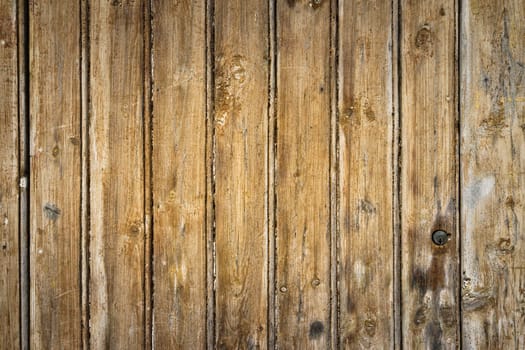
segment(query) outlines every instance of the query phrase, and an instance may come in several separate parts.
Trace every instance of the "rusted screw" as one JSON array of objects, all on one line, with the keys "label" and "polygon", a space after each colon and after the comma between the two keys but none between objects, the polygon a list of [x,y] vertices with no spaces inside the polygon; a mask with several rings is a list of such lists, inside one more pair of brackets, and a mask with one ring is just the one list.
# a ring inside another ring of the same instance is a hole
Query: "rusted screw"
[{"label": "rusted screw", "polygon": [[443,246],[444,245],[448,242],[449,238],[449,234],[446,232],[442,230],[437,230],[432,233],[432,239],[433,243],[439,246]]}]

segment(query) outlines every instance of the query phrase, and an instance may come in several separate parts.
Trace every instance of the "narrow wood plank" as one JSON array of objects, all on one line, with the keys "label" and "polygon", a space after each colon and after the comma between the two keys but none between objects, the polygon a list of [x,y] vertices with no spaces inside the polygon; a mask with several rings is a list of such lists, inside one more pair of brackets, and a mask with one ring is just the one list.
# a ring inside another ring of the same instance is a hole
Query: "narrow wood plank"
[{"label": "narrow wood plank", "polygon": [[18,78],[17,1],[11,0],[0,0],[0,89],[1,93],[0,98],[0,227],[0,325],[0,338],[2,342],[1,346],[7,349],[20,349],[20,324],[19,293],[20,279],[19,250],[20,246],[19,237],[19,154],[18,87]]},{"label": "narrow wood plank", "polygon": [[330,86],[330,1],[308,1],[282,0],[277,2],[277,116],[275,189],[276,195],[276,229],[277,269],[276,276],[278,292],[276,296],[277,318],[277,346],[284,349],[293,348],[326,349],[330,344],[330,242],[331,238],[330,211],[330,120]]},{"label": "narrow wood plank", "polygon": [[341,3],[339,18],[340,47],[339,56],[339,127],[340,173],[339,177],[340,219],[340,272],[339,277],[340,303],[340,343],[343,348],[393,348],[394,311],[393,306],[393,266],[392,167],[393,108],[392,79],[393,64],[392,59],[392,2],[376,0],[364,2],[350,1]]},{"label": "narrow wood plank", "polygon": [[152,110],[153,106],[152,99],[153,76],[152,65],[153,61],[152,52],[152,0],[144,0],[144,48],[143,52],[144,58],[144,107],[143,111],[144,129],[144,211],[144,281],[144,323],[145,327],[144,336],[144,349],[151,349],[153,345],[153,269],[153,194],[152,179],[153,171],[152,156],[153,148],[152,139],[153,135],[152,128]]},{"label": "narrow wood plank", "polygon": [[206,156],[206,34],[205,27],[206,13],[205,0],[188,0],[176,2],[167,0],[153,2],[153,100],[153,148],[152,159],[153,169],[154,235],[154,325],[153,344],[155,348],[202,349],[206,343]]},{"label": "narrow wood plank", "polygon": [[393,224],[393,257],[394,261],[393,266],[393,276],[394,280],[393,284],[394,294],[393,299],[394,317],[393,321],[394,325],[393,341],[394,349],[401,349],[402,339],[402,318],[401,314],[402,308],[401,301],[402,297],[401,286],[401,267],[402,263],[401,250],[401,226],[400,181],[401,149],[400,126],[401,122],[400,117],[400,100],[399,93],[400,71],[399,67],[400,47],[399,43],[400,39],[400,0],[392,0],[392,66],[392,70],[393,122],[393,144],[392,155],[393,168],[392,172],[393,180],[392,188]]},{"label": "narrow wood plank", "polygon": [[215,70],[214,121],[215,149],[214,167],[215,171],[215,202],[216,266],[216,347],[228,349],[239,348],[250,348],[265,349],[267,345],[267,274],[268,240],[266,222],[266,175],[268,111],[268,0],[253,0],[248,7],[244,0],[226,0],[215,3],[214,66]]},{"label": "narrow wood plank", "polygon": [[205,27],[206,35],[206,144],[205,148],[206,164],[206,214],[205,218],[206,242],[206,284],[207,289],[206,302],[206,345],[207,349],[214,349],[216,341],[216,324],[215,293],[216,263],[215,254],[216,250],[215,243],[215,210],[214,206],[215,188],[215,171],[213,162],[215,151],[215,136],[213,119],[214,107],[214,72],[213,68],[214,64],[214,9],[215,1],[206,1],[206,23]]},{"label": "narrow wood plank", "polygon": [[144,188],[143,110],[144,106],[143,71],[143,17],[144,3],[140,0],[94,0],[90,5],[90,143],[90,258],[91,346],[96,349],[114,348],[141,349],[144,343]]},{"label": "narrow wood plank", "polygon": [[76,348],[81,347],[80,271],[79,267],[80,251],[80,199],[81,187],[80,138],[81,134],[80,81],[80,2],[47,2],[35,0],[30,2],[29,14],[30,36],[30,103],[31,123],[30,154],[31,158],[30,201],[31,214],[30,223],[30,272],[31,276],[30,295],[31,349]]},{"label": "narrow wood plank", "polygon": [[89,289],[89,267],[90,263],[89,250],[89,203],[90,199],[89,192],[89,93],[89,0],[80,0],[80,36],[81,46],[80,61],[81,97],[81,199],[81,239],[80,258],[81,280],[81,323],[82,349],[89,349],[90,345],[89,312],[90,312]]},{"label": "narrow wood plank", "polygon": [[[403,0],[401,4],[401,88],[401,125],[402,151],[401,186],[402,314],[403,345],[407,348],[456,348],[458,340],[458,283],[459,278],[457,248],[457,192],[456,185],[457,163],[456,96],[455,29],[456,7],[454,0],[427,0],[421,1]],[[432,241],[432,232],[438,229],[444,230],[450,235],[448,243],[442,246],[435,245]]]},{"label": "narrow wood plank", "polygon": [[30,240],[29,228],[30,220],[29,207],[30,203],[29,188],[30,152],[29,79],[30,74],[29,69],[29,6],[28,2],[22,1],[17,1],[18,43],[18,90],[19,146],[19,185],[20,189],[19,224],[19,236],[20,296],[20,348],[24,350],[29,349],[30,337],[29,325],[30,303],[30,285],[29,250]]},{"label": "narrow wood plank", "polygon": [[525,217],[525,60],[525,2],[508,0],[496,2],[488,0],[468,0],[462,4],[461,71],[461,184],[462,188],[461,215],[463,283],[462,287],[463,333],[462,344],[465,349],[525,349],[525,234],[523,228]]}]

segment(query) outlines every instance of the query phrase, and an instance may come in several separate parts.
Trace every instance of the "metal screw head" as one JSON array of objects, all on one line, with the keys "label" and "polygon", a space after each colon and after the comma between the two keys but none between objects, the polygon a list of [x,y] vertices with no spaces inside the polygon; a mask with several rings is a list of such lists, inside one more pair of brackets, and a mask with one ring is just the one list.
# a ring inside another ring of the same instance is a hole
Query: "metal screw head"
[{"label": "metal screw head", "polygon": [[449,234],[446,232],[442,230],[437,230],[432,233],[432,239],[433,243],[439,246],[443,246],[444,245],[448,242],[449,238]]}]

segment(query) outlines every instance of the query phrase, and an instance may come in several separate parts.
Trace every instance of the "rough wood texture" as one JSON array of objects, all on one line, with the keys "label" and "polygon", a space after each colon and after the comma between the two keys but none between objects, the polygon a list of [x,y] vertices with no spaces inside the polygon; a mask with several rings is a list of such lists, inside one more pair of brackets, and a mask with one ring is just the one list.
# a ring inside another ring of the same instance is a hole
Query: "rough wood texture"
[{"label": "rough wood texture", "polygon": [[144,342],[144,297],[143,293],[144,263],[144,222],[143,101],[143,1],[124,0],[116,1],[95,0],[90,3],[90,152],[90,258],[91,344],[93,348],[141,349]]},{"label": "rough wood texture", "polygon": [[[270,0],[73,0],[0,0],[0,349],[131,349],[274,348],[287,349],[382,348],[433,349],[525,349],[525,247],[522,223],[525,217],[525,2],[513,0]],[[449,232],[449,241],[441,247],[432,242],[432,232],[438,228]]]},{"label": "rough wood texture", "polygon": [[339,67],[339,143],[340,157],[339,161],[340,235],[340,269],[339,278],[340,308],[340,345],[345,348],[378,348],[385,349],[393,347],[393,271],[392,172],[393,101],[392,88],[392,3],[384,1],[370,1],[364,2],[350,1],[341,3],[339,19],[340,36]]},{"label": "rough wood texture", "polygon": [[[458,344],[458,284],[459,276],[458,267],[456,222],[457,218],[456,161],[456,82],[455,45],[455,4],[453,0],[427,0],[423,1],[403,0],[401,4],[401,88],[401,116],[402,160],[401,167],[402,287],[403,345],[408,348],[456,348]],[[439,228],[450,234],[449,241],[445,246],[437,246],[432,241],[432,232]]]},{"label": "rough wood texture", "polygon": [[153,2],[153,96],[153,155],[154,247],[154,326],[153,343],[156,348],[202,349],[206,343],[206,206],[206,159],[205,155],[206,137],[206,72],[205,2],[201,0],[189,0],[178,2],[167,0]]},{"label": "rough wood texture", "polygon": [[253,0],[248,7],[244,0],[226,0],[215,3],[215,47],[214,66],[215,70],[214,119],[215,151],[214,163],[215,175],[215,191],[216,283],[216,347],[228,349],[265,349],[267,345],[267,244],[266,207],[268,104],[268,2],[264,0]]},{"label": "rough wood texture", "polygon": [[523,229],[525,214],[525,44],[525,1],[479,1],[469,0],[462,5],[461,70],[461,152],[462,166],[461,177],[462,195],[461,216],[463,283],[462,288],[463,324],[463,348],[468,349],[525,349],[525,235]]},{"label": "rough wood texture", "polygon": [[1,347],[8,349],[18,349],[20,345],[19,276],[20,272],[19,257],[19,162],[19,141],[18,102],[18,75],[17,2],[12,0],[0,0],[0,92],[0,151],[0,292],[0,331]]},{"label": "rough wood texture", "polygon": [[277,251],[276,280],[278,291],[276,296],[277,318],[277,346],[284,349],[295,348],[323,349],[329,347],[330,321],[330,242],[331,238],[330,211],[330,85],[330,1],[278,1],[277,6],[277,112],[275,189],[276,195],[276,247]]},{"label": "rough wood texture", "polygon": [[80,35],[79,2],[44,2],[35,0],[30,3],[30,101],[31,125],[30,152],[31,160],[30,199],[31,216],[30,227],[30,265],[31,273],[30,307],[31,349],[76,348],[80,346],[81,331],[79,259],[80,255],[80,109],[79,39]]}]

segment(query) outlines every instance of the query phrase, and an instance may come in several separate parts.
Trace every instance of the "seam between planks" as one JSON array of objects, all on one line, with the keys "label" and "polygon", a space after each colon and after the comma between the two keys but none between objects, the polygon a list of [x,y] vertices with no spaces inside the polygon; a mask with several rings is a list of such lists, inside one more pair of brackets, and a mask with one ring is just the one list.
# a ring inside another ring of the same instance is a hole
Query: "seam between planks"
[{"label": "seam between planks", "polygon": [[457,312],[458,318],[457,322],[458,332],[458,343],[460,350],[463,346],[463,318],[462,295],[463,274],[462,271],[462,243],[461,220],[461,151],[460,143],[461,137],[461,46],[461,26],[462,4],[462,0],[455,0],[455,19],[454,23],[455,27],[455,61],[456,71],[454,95],[456,99],[456,130],[455,134],[456,138],[455,142],[456,152],[456,175],[455,173],[457,203],[456,208],[456,236],[457,244],[456,252],[458,259],[458,273],[457,300],[458,308]]},{"label": "seam between planks", "polygon": [[276,93],[276,5],[274,0],[269,0],[268,3],[268,97],[267,133],[267,180],[266,217],[268,224],[268,245],[267,249],[268,259],[268,280],[267,289],[268,293],[267,332],[267,345],[269,350],[275,348],[276,331],[275,326],[275,319],[276,315],[275,304],[275,290],[276,286],[275,273],[276,246],[275,233],[275,151],[276,107],[275,103]]},{"label": "seam between planks", "polygon": [[401,298],[400,288],[401,282],[401,273],[400,216],[400,157],[401,153],[400,125],[400,81],[399,77],[400,73],[400,40],[399,25],[400,7],[399,0],[392,0],[391,5],[391,55],[390,59],[392,67],[392,133],[391,137],[392,153],[392,211],[393,257],[393,275],[394,279],[393,292],[393,311],[394,315],[393,326],[393,348],[398,350],[401,346]]},{"label": "seam between planks", "polygon": [[154,272],[153,261],[154,257],[153,234],[153,166],[152,162],[153,146],[152,142],[153,138],[153,102],[152,98],[153,94],[153,77],[152,46],[153,40],[151,0],[145,0],[143,11],[143,48],[144,52],[143,83],[143,120],[144,124],[143,133],[143,145],[144,153],[143,157],[144,179],[144,201],[143,205],[145,237],[144,238],[144,308],[144,345],[147,350],[153,347],[153,331],[154,283],[153,276]]},{"label": "seam between planks", "polygon": [[277,206],[276,175],[277,160],[278,140],[278,124],[277,120],[278,110],[278,94],[279,88],[277,76],[278,72],[278,9],[277,0],[270,0],[273,5],[273,11],[271,14],[273,25],[273,33],[272,41],[274,49],[273,52],[273,65],[272,69],[274,78],[273,91],[273,103],[274,107],[273,112],[273,128],[272,132],[273,142],[272,147],[273,153],[272,173],[273,171],[273,195],[272,202],[273,206],[272,210],[273,226],[272,239],[274,244],[272,253],[274,258],[273,273],[274,280],[273,297],[274,306],[273,315],[273,348],[277,349],[278,317],[279,310],[277,306],[277,295],[276,291],[277,285],[277,258],[278,254],[277,247]]},{"label": "seam between planks", "polygon": [[89,76],[90,67],[89,48],[89,0],[82,0],[80,8],[81,29],[80,32],[80,53],[81,63],[80,67],[81,113],[81,169],[81,193],[80,197],[81,203],[81,238],[80,242],[81,256],[80,272],[81,288],[81,323],[82,349],[90,349],[90,328],[89,324],[90,318],[90,293],[89,289],[90,267],[90,252],[89,248],[90,240],[89,236],[90,218],[90,187],[89,146],[89,131],[90,99]]},{"label": "seam between planks", "polygon": [[339,306],[338,271],[339,243],[338,245],[339,229],[339,168],[339,146],[338,129],[339,115],[338,108],[339,102],[338,98],[339,94],[339,0],[332,0],[330,17],[331,21],[330,34],[330,68],[331,80],[330,84],[331,92],[330,98],[331,102],[330,160],[330,250],[331,254],[330,265],[331,280],[330,289],[330,331],[330,345],[332,349],[339,348]]},{"label": "seam between planks", "polygon": [[215,147],[214,106],[215,73],[214,66],[214,0],[206,0],[206,18],[205,22],[206,40],[206,89],[205,93],[206,97],[206,147],[205,154],[206,160],[205,164],[206,191],[205,202],[206,213],[205,218],[206,222],[205,226],[207,246],[206,272],[207,278],[207,291],[206,295],[207,309],[206,321],[207,325],[206,329],[207,349],[214,349],[216,320],[215,301],[216,261],[215,256]]},{"label": "seam between planks", "polygon": [[396,96],[394,96],[395,106],[397,109],[394,115],[394,128],[393,151],[397,152],[396,157],[392,162],[396,176],[393,180],[395,184],[393,191],[395,197],[393,205],[395,225],[394,230],[395,239],[394,240],[394,279],[396,284],[394,285],[395,301],[397,308],[397,313],[395,316],[395,321],[397,325],[397,332],[394,332],[394,337],[397,335],[398,344],[396,344],[398,349],[403,349],[403,328],[401,324],[403,317],[403,307],[401,295],[402,287],[402,273],[401,234],[402,230],[401,213],[402,209],[401,196],[401,168],[403,163],[401,135],[402,121],[401,102],[402,104],[401,87],[401,81],[402,77],[401,64],[402,55],[401,48],[401,31],[402,11],[401,0],[393,0],[392,12],[396,14],[396,19],[392,18],[392,24],[395,25],[395,33],[391,36],[395,37],[395,46],[391,52],[396,52],[395,59],[392,55],[392,65],[393,65],[392,70],[396,72],[394,83]]},{"label": "seam between planks", "polygon": [[19,288],[20,298],[20,348],[24,350],[29,349],[29,304],[30,306],[29,293],[30,278],[29,271],[29,229],[30,217],[29,213],[30,201],[29,183],[30,175],[29,136],[30,138],[29,99],[29,17],[28,1],[24,0],[19,0],[17,3],[17,22],[18,78],[18,117],[19,139],[19,198],[19,262],[20,270],[19,274],[20,282]]}]

